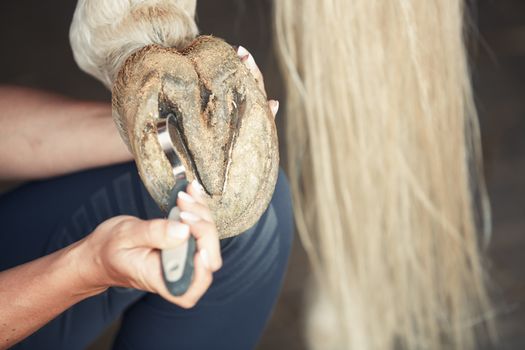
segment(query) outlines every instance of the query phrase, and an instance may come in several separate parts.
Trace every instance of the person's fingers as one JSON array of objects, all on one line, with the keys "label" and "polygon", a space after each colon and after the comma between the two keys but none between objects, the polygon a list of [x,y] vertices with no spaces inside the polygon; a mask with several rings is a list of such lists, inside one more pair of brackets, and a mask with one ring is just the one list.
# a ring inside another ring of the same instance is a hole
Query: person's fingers
[{"label": "person's fingers", "polygon": [[203,252],[201,250],[195,254],[194,261],[194,276],[189,288],[185,294],[179,297],[176,297],[170,294],[164,286],[162,288],[163,293],[162,294],[166,299],[184,308],[189,308],[193,307],[208,289],[212,282],[213,278],[212,273],[206,265],[206,258],[203,259]]},{"label": "person's fingers", "polygon": [[[200,251],[203,251],[203,255],[208,255],[209,260],[212,271],[217,271],[222,265],[218,232],[211,213],[204,198],[204,191],[201,185],[195,179],[187,188],[188,193],[184,194],[180,194],[178,201],[179,208],[181,209],[180,218],[184,223],[190,225],[190,231],[196,239],[197,245]],[[192,203],[191,199],[195,200]]]},{"label": "person's fingers", "polygon": [[239,45],[237,52],[238,55],[241,60],[253,75],[259,87],[266,97],[266,93],[263,76],[254,59],[253,55],[251,55],[247,49]]},{"label": "person's fingers", "polygon": [[130,241],[130,245],[134,247],[146,247],[158,249],[166,249],[176,247],[188,239],[190,229],[188,225],[174,220],[156,219],[152,220],[138,222],[134,228],[135,232],[127,235]]},{"label": "person's fingers", "polygon": [[192,213],[188,212],[181,212],[180,217],[182,221],[190,226],[190,230],[196,241],[199,251],[203,252],[204,258],[205,260],[209,260],[209,266],[212,271],[217,271],[222,265],[222,259],[220,251],[220,246],[218,234],[215,224],[204,220]]},{"label": "person's fingers", "polygon": [[269,107],[275,119],[277,113],[279,109],[279,101],[275,100],[270,100],[268,101]]},{"label": "person's fingers", "polygon": [[178,194],[177,205],[181,211],[193,213],[205,220],[213,223],[213,218],[209,209],[207,206],[196,201],[197,200],[187,193],[180,191]]},{"label": "person's fingers", "polygon": [[140,285],[135,285],[132,287],[136,288],[154,293],[169,293],[166,287],[162,274],[161,259],[159,250],[150,250],[147,254],[144,260],[146,269],[134,280]]},{"label": "person's fingers", "polygon": [[204,190],[197,180],[193,180],[190,185],[187,186],[186,191],[189,195],[199,203],[207,207],[208,207],[205,197],[206,195]]},{"label": "person's fingers", "polygon": [[204,235],[201,239],[197,241],[197,245],[202,252],[205,256],[205,261],[207,258],[209,267],[214,273],[222,267],[222,258],[220,252],[220,245],[219,240],[211,235]]}]

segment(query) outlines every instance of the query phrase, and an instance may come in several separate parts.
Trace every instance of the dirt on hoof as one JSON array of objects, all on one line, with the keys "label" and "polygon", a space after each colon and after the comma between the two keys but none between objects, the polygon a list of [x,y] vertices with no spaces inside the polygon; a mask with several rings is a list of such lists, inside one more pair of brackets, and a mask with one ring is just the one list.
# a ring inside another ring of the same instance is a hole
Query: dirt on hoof
[{"label": "dirt on hoof", "polygon": [[255,80],[231,46],[222,40],[211,36],[200,36],[184,51],[153,45],[145,47],[130,56],[120,70],[112,91],[113,115],[122,136],[135,156],[140,175],[147,189],[162,209],[166,210],[170,191],[175,182],[170,165],[157,140],[156,121],[172,113],[180,120],[178,127],[189,152],[189,158],[178,153],[186,168],[188,180],[197,179],[204,187],[221,238],[237,235],[254,225],[266,209],[272,196],[277,178],[279,159],[276,127],[264,93],[259,89]]}]

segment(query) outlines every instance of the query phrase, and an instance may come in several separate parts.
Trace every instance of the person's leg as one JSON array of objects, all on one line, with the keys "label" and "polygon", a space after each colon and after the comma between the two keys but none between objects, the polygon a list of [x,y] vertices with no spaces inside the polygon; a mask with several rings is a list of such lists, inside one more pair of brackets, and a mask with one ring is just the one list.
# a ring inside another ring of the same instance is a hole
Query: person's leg
[{"label": "person's leg", "polygon": [[[44,181],[32,182],[0,197],[0,271],[35,259],[62,248],[82,238],[94,230],[99,223],[114,216],[124,214],[145,218],[160,217],[161,213],[146,195],[133,163],[120,165],[91,170]],[[86,300],[70,308],[38,331],[14,347],[14,349],[83,349],[98,336],[100,332],[123,312],[123,310],[146,293],[133,290],[111,288],[106,292]]]},{"label": "person's leg", "polygon": [[137,302],[125,312],[121,328],[114,345],[115,350],[177,349],[182,350],[189,349],[240,350],[253,348],[258,341],[275,303],[284,277],[293,236],[293,224],[290,195],[285,176],[281,171],[272,200],[269,207],[256,225],[241,235],[221,241],[221,250],[223,258],[223,266],[214,276],[214,280],[210,288],[194,308],[186,310],[168,302],[156,295],[148,294]]}]

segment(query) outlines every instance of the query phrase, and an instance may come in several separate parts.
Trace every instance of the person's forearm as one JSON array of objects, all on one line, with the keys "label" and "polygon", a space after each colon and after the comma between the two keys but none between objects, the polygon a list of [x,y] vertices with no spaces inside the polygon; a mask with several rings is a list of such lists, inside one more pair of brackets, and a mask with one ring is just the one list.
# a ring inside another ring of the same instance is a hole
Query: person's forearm
[{"label": "person's forearm", "polygon": [[24,88],[0,86],[0,165],[0,179],[31,179],[59,175],[79,170],[131,160],[132,156],[121,139],[111,117],[111,107],[108,103],[75,101],[52,94]]},{"label": "person's forearm", "polygon": [[0,272],[0,313],[2,320],[0,324],[0,349],[8,348],[32,333],[72,305],[88,297],[102,292],[105,288],[95,287],[82,278],[83,274],[79,269],[77,263],[82,260],[80,249],[77,249],[78,243],[47,256],[2,272]]}]

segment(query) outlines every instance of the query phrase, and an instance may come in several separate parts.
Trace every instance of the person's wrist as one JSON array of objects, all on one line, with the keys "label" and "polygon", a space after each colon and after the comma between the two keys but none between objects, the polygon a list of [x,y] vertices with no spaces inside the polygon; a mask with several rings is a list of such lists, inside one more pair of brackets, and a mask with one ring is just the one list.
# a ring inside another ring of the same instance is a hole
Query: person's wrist
[{"label": "person's wrist", "polygon": [[105,146],[106,155],[111,163],[117,163],[129,161],[133,159],[133,156],[124,142],[112,117],[111,105],[104,103],[89,103],[88,106],[92,119],[95,124],[95,134]]},{"label": "person's wrist", "polygon": [[84,239],[69,246],[66,253],[69,261],[76,276],[77,280],[77,288],[80,294],[85,294],[86,297],[99,294],[105,291],[110,285],[104,281],[104,270],[101,262],[90,248],[86,239]]},{"label": "person's wrist", "polygon": [[104,166],[126,162],[133,160],[132,154],[121,137],[117,127],[112,117],[111,105],[106,103],[84,102],[77,102],[78,113],[85,116],[83,123],[79,131],[82,133],[81,137],[77,142],[78,151],[85,163],[85,167],[89,168],[94,167]]},{"label": "person's wrist", "polygon": [[123,140],[114,121],[112,117],[105,117],[100,121],[102,122],[101,129],[101,133],[107,135],[106,144],[110,149],[113,155],[114,159],[118,162],[129,161],[133,160],[133,155]]}]

